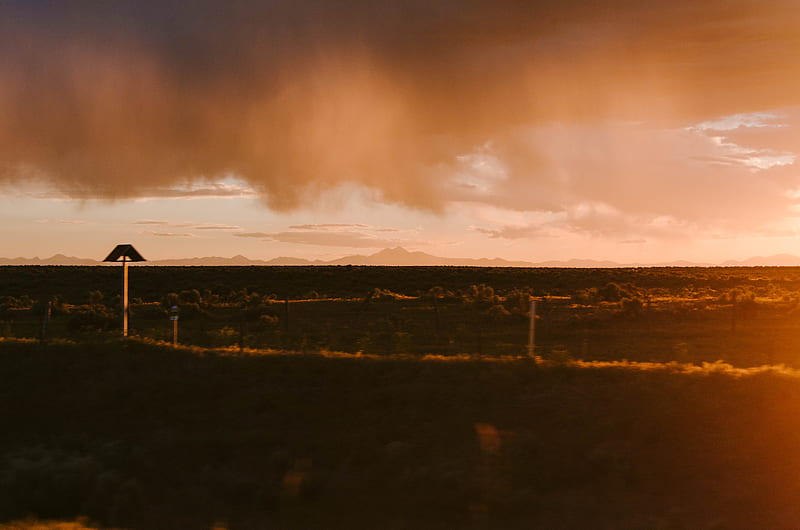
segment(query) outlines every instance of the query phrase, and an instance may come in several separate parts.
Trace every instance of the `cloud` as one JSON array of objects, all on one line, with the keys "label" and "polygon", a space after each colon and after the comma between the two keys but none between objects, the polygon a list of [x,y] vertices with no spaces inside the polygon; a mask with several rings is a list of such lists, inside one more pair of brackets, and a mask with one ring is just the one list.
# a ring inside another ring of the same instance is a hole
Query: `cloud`
[{"label": "cloud", "polygon": [[398,233],[403,231],[397,229],[373,227],[361,224],[312,224],[291,226],[289,231],[275,232],[249,232],[232,234],[237,237],[254,238],[275,242],[324,246],[359,248],[383,248],[388,246],[415,245],[421,242],[407,239],[394,239],[382,237],[376,234],[387,233]]},{"label": "cloud", "polygon": [[287,243],[326,246],[358,248],[378,248],[395,243],[390,240],[385,240],[372,237],[364,234],[348,232],[329,232],[307,231],[292,231],[267,234],[267,239],[273,241]]},{"label": "cloud", "polygon": [[161,220],[143,219],[145,220],[137,220],[132,222],[131,224],[138,225],[165,226],[172,227],[185,228],[189,228],[197,226],[197,224],[192,222],[177,222],[173,221]]},{"label": "cloud", "polygon": [[183,228],[189,228],[195,230],[240,230],[242,227],[231,225],[227,225],[204,223],[181,222],[177,222],[162,220],[155,220],[146,219],[142,220],[133,221],[132,224],[137,225],[144,225],[165,226]]},{"label": "cloud", "polygon": [[782,117],[774,113],[755,112],[753,113],[737,114],[699,123],[687,128],[688,130],[701,131],[730,131],[742,128],[786,127],[786,124],[773,123]]},{"label": "cloud", "polygon": [[160,220],[137,220],[132,223],[132,224],[141,225],[168,225],[172,224],[168,221]]},{"label": "cloud", "polygon": [[250,238],[257,238],[261,239],[268,238],[272,235],[270,233],[262,232],[247,232],[245,233],[237,233],[232,235],[237,237]]},{"label": "cloud", "polygon": [[510,239],[508,240],[547,237],[551,235],[545,227],[534,225],[527,225],[525,226],[506,226],[496,229],[492,229],[480,227],[472,227],[472,230],[484,234],[493,239]]},{"label": "cloud", "polygon": [[65,219],[53,220],[44,218],[46,219],[38,219],[34,222],[42,224],[50,223],[65,224],[77,225],[90,224],[94,224],[87,221],[79,220],[69,220]]},{"label": "cloud", "polygon": [[197,225],[192,228],[199,230],[220,230],[224,231],[233,230],[238,230],[242,228],[234,225]]},{"label": "cloud", "polygon": [[368,225],[360,224],[305,224],[303,225],[294,225],[289,227],[290,229],[297,230],[324,230],[328,231],[330,230],[353,229],[363,229],[372,228]]},{"label": "cloud", "polygon": [[143,190],[142,198],[155,199],[182,199],[235,198],[253,197],[258,194],[250,187],[245,185],[234,184],[224,182],[198,183],[193,183],[177,186],[158,188],[152,188]]},{"label": "cloud", "polygon": [[[461,201],[488,204],[500,209],[550,213],[564,224],[597,233],[609,233],[608,224],[616,219],[622,230],[635,230],[634,222],[662,217],[675,218],[686,226],[748,230],[789,214],[792,201],[785,192],[796,187],[795,153],[800,152],[795,126],[800,124],[800,119],[791,116],[790,127],[758,129],[773,137],[777,134],[795,137],[794,145],[789,141],[780,142],[794,151],[759,148],[744,144],[753,135],[721,137],[712,132],[683,126],[626,121],[597,124],[546,124],[518,129],[491,146],[492,157],[503,162],[502,175],[480,192],[463,188],[453,192]],[[588,205],[597,205],[610,210],[589,215],[576,215]],[[599,224],[596,231],[591,225],[595,220]]]},{"label": "cloud", "polygon": [[646,237],[651,239],[672,240],[686,239],[697,232],[697,226],[669,216],[630,215],[603,203],[584,202],[559,212],[522,212],[497,208],[479,208],[475,216],[484,220],[486,226],[472,226],[471,230],[485,235],[491,239],[518,240],[531,239],[558,238],[573,235],[614,239],[625,237],[625,243],[644,241]]},{"label": "cloud", "polygon": [[[142,200],[175,199],[231,199],[256,197],[257,193],[250,187],[237,182],[232,184],[229,178],[214,182],[201,181],[203,182],[185,183],[167,187],[156,187],[142,188],[136,198]],[[17,186],[16,194],[36,199],[49,200],[98,200],[117,199],[121,197],[109,196],[101,190],[95,190],[43,189],[42,182],[44,178],[40,173],[36,173],[26,185]],[[2,182],[3,171],[0,169],[0,182]]]},{"label": "cloud", "polygon": [[[538,2],[461,0],[386,2],[355,0],[351,2],[166,0],[154,4],[122,0],[115,2],[2,2],[0,11],[0,184],[40,178],[52,188],[51,197],[94,198],[183,198],[260,196],[272,209],[285,210],[310,205],[323,193],[346,184],[372,190],[379,200],[441,212],[452,202],[475,201],[503,208],[554,213],[571,211],[583,204],[606,204],[627,218],[668,216],[690,223],[731,223],[760,222],[783,213],[794,153],[792,140],[775,134],[795,127],[777,110],[797,105],[800,92],[800,9],[795,0],[725,0],[658,2],[545,0]],[[245,183],[238,189],[210,184],[233,176]],[[762,145],[742,140],[757,133],[773,138]],[[725,133],[725,141],[715,146],[711,136]]]},{"label": "cloud", "polygon": [[197,237],[193,234],[189,233],[178,233],[164,232],[146,231],[141,232],[141,234],[158,237],[171,237],[188,238]]}]

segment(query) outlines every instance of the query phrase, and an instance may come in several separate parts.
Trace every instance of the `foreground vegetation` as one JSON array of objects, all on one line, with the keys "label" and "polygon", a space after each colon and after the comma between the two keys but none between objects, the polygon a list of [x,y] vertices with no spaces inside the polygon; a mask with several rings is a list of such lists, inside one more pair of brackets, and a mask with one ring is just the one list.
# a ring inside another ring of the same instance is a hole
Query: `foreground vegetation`
[{"label": "foreground vegetation", "polygon": [[123,528],[495,528],[596,528],[787,529],[800,527],[800,452],[800,379],[796,370],[780,367],[737,369],[722,363],[707,364],[549,361],[512,358],[277,353],[173,347],[143,340],[88,344],[0,340],[0,421],[0,519],[13,522],[32,514],[40,518],[70,520],[82,515],[101,525]]},{"label": "foreground vegetation", "polygon": [[[537,301],[536,352],[546,358],[699,362],[721,360],[741,366],[775,363],[800,366],[800,268],[526,269],[427,267],[138,267],[131,269],[131,334],[148,339],[171,340],[173,329],[168,312],[173,305],[179,307],[179,342],[199,346],[318,351],[324,349],[365,354],[516,355],[527,351],[529,300]],[[0,336],[90,342],[120,335],[120,267],[0,267]],[[44,315],[49,303],[50,317],[45,328]]]},{"label": "foreground vegetation", "polygon": [[[59,521],[62,528],[221,529],[301,528],[800,529],[800,355],[800,268],[666,269],[514,269],[423,267],[139,267],[131,270],[132,339],[120,341],[119,267],[0,267],[0,492],[0,527],[40,528],[34,519]],[[536,358],[526,357],[530,300],[537,301]],[[180,347],[171,347],[171,307],[179,307]]]}]

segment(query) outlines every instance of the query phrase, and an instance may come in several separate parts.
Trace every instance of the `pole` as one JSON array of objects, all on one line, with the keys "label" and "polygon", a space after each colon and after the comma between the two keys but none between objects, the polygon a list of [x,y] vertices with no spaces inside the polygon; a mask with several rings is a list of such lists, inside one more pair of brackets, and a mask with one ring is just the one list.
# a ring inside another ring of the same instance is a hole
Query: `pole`
[{"label": "pole", "polygon": [[177,346],[178,340],[178,329],[179,309],[177,305],[172,305],[169,312],[169,317],[173,324],[173,346]]},{"label": "pole", "polygon": [[128,337],[128,315],[129,311],[128,304],[128,275],[127,256],[123,256],[122,262],[123,266],[123,295],[122,299],[123,327],[123,337]]},{"label": "pole", "polygon": [[536,308],[536,304],[535,300],[531,300],[530,305],[530,314],[529,333],[528,350],[528,354],[530,357],[534,357],[535,349],[535,328]]}]

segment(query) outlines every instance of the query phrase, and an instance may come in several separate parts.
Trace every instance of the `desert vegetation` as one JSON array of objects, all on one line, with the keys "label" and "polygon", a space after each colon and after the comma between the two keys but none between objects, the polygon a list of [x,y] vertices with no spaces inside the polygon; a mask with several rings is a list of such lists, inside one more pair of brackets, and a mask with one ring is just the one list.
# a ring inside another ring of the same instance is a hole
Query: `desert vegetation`
[{"label": "desert vegetation", "polygon": [[[573,359],[704,362],[722,360],[741,366],[771,363],[796,364],[800,333],[800,268],[539,269],[502,269],[417,267],[135,267],[131,273],[131,334],[145,339],[172,340],[171,307],[179,308],[179,341],[186,345],[303,351],[327,350],[369,354],[452,355],[519,355],[527,350],[529,300],[537,301],[536,338],[537,353],[545,358],[568,357]],[[120,330],[120,273],[116,267],[0,267],[0,336],[86,342],[116,337]]]},{"label": "desert vegetation", "polygon": [[797,370],[778,367],[739,369],[723,363],[707,364],[557,361],[457,356],[401,357],[389,355],[297,354],[178,347],[136,339],[99,345],[60,343],[43,348],[36,341],[6,340],[1,343],[0,367],[4,376],[0,414],[7,427],[0,435],[0,515],[9,522],[30,516],[67,521],[81,515],[93,524],[121,528],[561,528],[796,528],[800,513],[797,503],[800,429],[800,381]]},{"label": "desert vegetation", "polygon": [[[270,528],[582,528],[791,529],[799,527],[800,363],[797,358],[800,269],[531,270],[420,268],[137,268],[131,273],[132,337],[120,339],[117,268],[0,267],[0,375],[0,522],[11,527],[245,529]],[[526,354],[529,300],[537,300],[537,348],[533,359]],[[171,346],[169,308],[180,307],[181,344]],[[44,334],[42,314],[49,304],[50,317]]]}]

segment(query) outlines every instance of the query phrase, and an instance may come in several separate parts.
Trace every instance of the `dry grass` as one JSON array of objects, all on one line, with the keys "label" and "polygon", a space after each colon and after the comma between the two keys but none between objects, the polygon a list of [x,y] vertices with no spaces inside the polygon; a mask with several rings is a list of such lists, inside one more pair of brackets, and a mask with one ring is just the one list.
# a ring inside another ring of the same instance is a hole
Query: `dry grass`
[{"label": "dry grass", "polygon": [[[93,530],[99,528],[95,525],[91,525],[87,518],[80,518],[72,522],[62,521],[44,521],[32,519],[9,522],[10,523],[0,523],[0,530]],[[114,530],[107,527],[106,530]]]},{"label": "dry grass", "polygon": [[366,355],[326,351],[311,353],[186,347],[137,338],[92,346],[66,342],[43,347],[29,340],[0,340],[0,373],[4,374],[0,406],[0,472],[0,520],[16,521],[0,528],[89,528],[88,519],[70,523],[41,523],[23,519],[28,512],[52,521],[69,521],[82,514],[107,527],[207,529],[222,520],[229,529],[288,528],[463,528],[622,529],[651,528],[737,530],[756,528],[795,530],[800,526],[800,451],[800,383],[798,370],[779,365],[737,367],[724,362],[706,363],[556,360],[519,357]]}]

